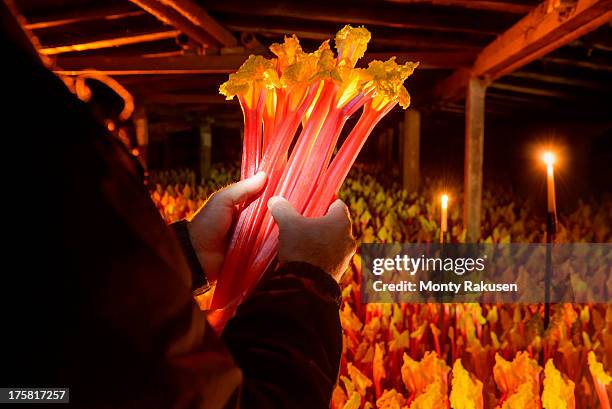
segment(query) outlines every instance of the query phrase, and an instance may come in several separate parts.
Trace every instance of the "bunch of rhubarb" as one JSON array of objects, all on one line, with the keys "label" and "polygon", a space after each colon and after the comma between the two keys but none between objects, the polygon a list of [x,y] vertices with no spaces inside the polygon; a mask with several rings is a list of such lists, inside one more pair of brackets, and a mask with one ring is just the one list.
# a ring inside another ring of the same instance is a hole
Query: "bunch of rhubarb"
[{"label": "bunch of rhubarb", "polygon": [[[277,195],[285,198],[303,215],[309,217],[322,217],[335,197],[364,142],[376,124],[398,104],[404,108],[409,105],[410,96],[402,84],[419,64],[410,62],[399,66],[393,58],[385,62],[372,61],[367,68],[355,68],[356,63],[365,53],[371,35],[366,29],[346,26],[335,35],[336,56],[326,40],[316,51],[309,53],[303,51],[296,36],[286,37],[283,44],[273,44],[269,49],[277,58],[267,59],[261,56],[251,56],[220,88],[220,92],[229,99],[237,97],[244,115],[244,137],[241,170],[241,179],[248,178],[261,171],[267,173],[268,181],[260,198],[241,210],[230,240],[224,264],[216,286],[211,308],[223,312],[212,317],[219,328],[231,314],[233,309],[254,287],[275,258],[278,241],[278,230],[266,206],[269,199]],[[338,139],[348,118],[361,110],[360,117],[341,146],[337,149]]]}]

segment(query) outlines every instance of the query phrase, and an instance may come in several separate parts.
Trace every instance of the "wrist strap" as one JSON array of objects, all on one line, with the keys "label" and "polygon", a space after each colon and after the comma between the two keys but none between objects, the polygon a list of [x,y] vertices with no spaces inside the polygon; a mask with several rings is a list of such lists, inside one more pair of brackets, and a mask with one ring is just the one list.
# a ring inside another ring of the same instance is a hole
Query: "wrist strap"
[{"label": "wrist strap", "polygon": [[192,288],[195,296],[205,293],[210,289],[210,285],[205,274],[192,243],[187,226],[189,222],[186,220],[181,220],[170,225],[173,229],[179,242],[192,273]]}]

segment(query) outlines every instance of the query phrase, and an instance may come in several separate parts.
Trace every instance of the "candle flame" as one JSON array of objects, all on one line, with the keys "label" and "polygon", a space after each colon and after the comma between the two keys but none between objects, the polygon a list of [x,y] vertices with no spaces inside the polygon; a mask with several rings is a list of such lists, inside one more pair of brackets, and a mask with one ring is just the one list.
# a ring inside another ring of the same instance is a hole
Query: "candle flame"
[{"label": "candle flame", "polygon": [[547,166],[553,166],[553,163],[554,165],[556,159],[554,154],[552,152],[548,151],[546,153],[545,151],[542,157],[543,160]]},{"label": "candle flame", "polygon": [[449,198],[447,194],[443,194],[442,196],[441,194],[441,205],[443,209],[446,209],[448,206],[448,200]]}]

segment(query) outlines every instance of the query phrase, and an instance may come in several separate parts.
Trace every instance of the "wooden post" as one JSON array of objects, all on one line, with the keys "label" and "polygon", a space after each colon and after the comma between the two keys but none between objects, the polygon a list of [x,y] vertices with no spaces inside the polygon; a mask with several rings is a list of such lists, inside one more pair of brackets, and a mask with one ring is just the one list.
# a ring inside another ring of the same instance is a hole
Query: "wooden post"
[{"label": "wooden post", "polygon": [[464,177],[464,227],[466,231],[466,243],[476,243],[480,237],[480,229],[482,197],[483,163],[484,125],[486,82],[477,78],[468,79],[466,102],[465,142]]},{"label": "wooden post", "polygon": [[407,109],[404,114],[404,122],[402,128],[403,133],[402,142],[402,176],[403,188],[410,192],[414,191],[418,188],[420,181],[420,112],[413,109]]},{"label": "wooden post", "polygon": [[146,116],[146,112],[143,106],[139,104],[136,108],[134,112],[133,119],[135,130],[138,153],[140,160],[145,169],[147,168],[147,153],[149,141],[149,135],[148,120]]},{"label": "wooden post", "polygon": [[199,175],[202,182],[209,176],[211,167],[212,140],[211,123],[213,121],[207,120],[199,126],[200,141],[199,156]]}]

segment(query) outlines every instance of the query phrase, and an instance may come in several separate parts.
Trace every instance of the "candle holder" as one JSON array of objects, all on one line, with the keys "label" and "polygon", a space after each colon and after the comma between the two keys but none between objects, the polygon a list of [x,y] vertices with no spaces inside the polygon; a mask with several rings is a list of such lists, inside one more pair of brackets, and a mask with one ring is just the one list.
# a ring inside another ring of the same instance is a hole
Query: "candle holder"
[{"label": "candle holder", "polygon": [[546,267],[544,281],[545,288],[544,321],[544,329],[548,328],[550,321],[551,284],[553,271],[552,260],[552,249],[556,232],[557,217],[556,210],[555,185],[554,178],[554,171],[555,155],[551,152],[545,152],[542,157],[547,169],[547,205],[546,228]]}]

